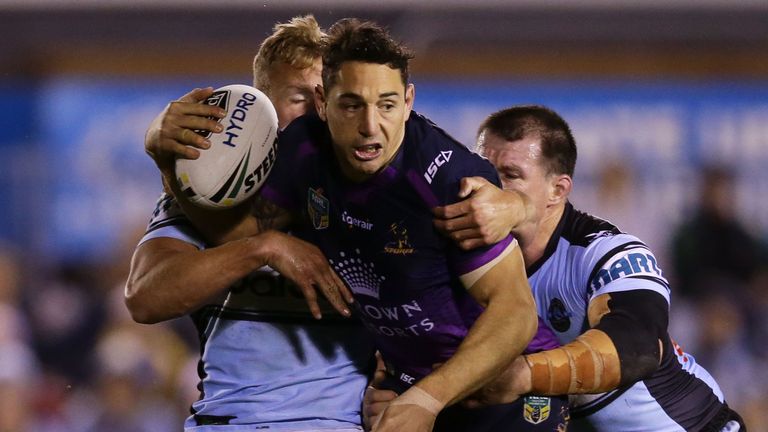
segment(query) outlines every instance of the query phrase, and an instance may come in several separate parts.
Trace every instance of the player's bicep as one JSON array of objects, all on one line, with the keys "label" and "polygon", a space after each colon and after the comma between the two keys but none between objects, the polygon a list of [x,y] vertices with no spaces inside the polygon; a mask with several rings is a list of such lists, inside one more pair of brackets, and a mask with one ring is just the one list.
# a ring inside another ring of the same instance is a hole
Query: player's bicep
[{"label": "player's bicep", "polygon": [[486,306],[494,297],[512,294],[518,300],[533,304],[532,296],[526,275],[524,262],[517,241],[513,240],[507,244],[501,252],[496,257],[473,270],[460,276],[460,279],[469,292],[481,305]]},{"label": "player's bicep", "polygon": [[141,243],[135,250],[131,260],[129,274],[127,281],[125,294],[128,298],[132,296],[145,286],[141,283],[147,275],[152,271],[158,269],[158,263],[164,262],[169,257],[197,251],[197,247],[185,241],[169,237],[158,237],[147,240]]}]

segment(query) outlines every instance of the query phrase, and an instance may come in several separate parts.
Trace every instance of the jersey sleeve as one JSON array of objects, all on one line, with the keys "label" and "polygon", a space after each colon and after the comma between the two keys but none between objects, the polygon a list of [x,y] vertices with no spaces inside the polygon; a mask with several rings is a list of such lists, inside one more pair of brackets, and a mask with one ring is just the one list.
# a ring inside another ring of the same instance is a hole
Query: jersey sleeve
[{"label": "jersey sleeve", "polygon": [[[448,205],[459,201],[458,193],[462,179],[466,177],[481,177],[500,188],[500,182],[496,170],[488,160],[472,152],[421,116],[412,116],[411,120],[421,127],[412,127],[410,131],[419,139],[419,146],[414,146],[414,150],[406,156],[416,160],[408,174],[408,180],[429,208]],[[465,275],[485,265],[500,255],[515,240],[509,235],[499,243],[467,251],[463,250],[453,241],[447,242],[449,261],[458,275]]]},{"label": "jersey sleeve", "polygon": [[151,239],[164,237],[169,238],[174,238],[191,244],[195,246],[199,249],[205,249],[205,243],[201,235],[190,222],[173,196],[163,192],[159,198],[151,217],[144,236],[140,240],[139,245]]},{"label": "jersey sleeve", "polygon": [[666,302],[670,303],[670,290],[668,282],[663,275],[656,258],[650,249],[641,241],[635,237],[627,234],[619,234],[596,238],[588,247],[584,256],[582,271],[588,275],[586,279],[588,300],[590,301],[597,296],[608,293],[629,291],[642,289],[657,292],[665,298]]}]

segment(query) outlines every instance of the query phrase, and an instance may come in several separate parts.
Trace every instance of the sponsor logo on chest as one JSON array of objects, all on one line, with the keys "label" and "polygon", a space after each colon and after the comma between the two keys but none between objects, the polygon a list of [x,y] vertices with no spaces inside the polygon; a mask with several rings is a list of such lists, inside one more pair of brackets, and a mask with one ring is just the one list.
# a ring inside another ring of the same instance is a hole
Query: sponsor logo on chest
[{"label": "sponsor logo on chest", "polygon": [[369,221],[357,218],[351,215],[347,211],[343,211],[341,215],[342,222],[346,224],[351,228],[359,228],[370,232],[373,228],[373,224]]}]

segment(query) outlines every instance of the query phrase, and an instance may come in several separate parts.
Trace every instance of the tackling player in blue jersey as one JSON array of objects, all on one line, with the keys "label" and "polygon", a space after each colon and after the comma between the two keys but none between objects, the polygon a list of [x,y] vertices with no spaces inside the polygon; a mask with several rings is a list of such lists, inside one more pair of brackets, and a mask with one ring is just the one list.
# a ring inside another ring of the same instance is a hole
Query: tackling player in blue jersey
[{"label": "tackling player in blue jersey", "polygon": [[[165,194],[158,202],[145,235],[134,254],[126,290],[126,303],[135,321],[152,324],[189,313],[197,328],[201,343],[199,400],[194,402],[184,430],[197,432],[214,431],[360,431],[360,403],[374,349],[360,323],[343,318],[327,305],[322,311],[326,319],[318,323],[308,312],[300,288],[314,294],[313,284],[333,284],[336,277],[322,254],[314,246],[275,230],[214,248],[191,225],[173,197]],[[275,106],[281,128],[314,107],[314,87],[320,83],[322,32],[314,18],[307,15],[276,26],[275,33],[264,41],[254,61],[254,85],[266,93]],[[211,94],[212,89],[199,89],[170,104],[148,130],[145,146],[167,180],[173,178],[174,157],[195,158],[208,144],[193,129],[217,130],[217,108],[197,103]],[[280,271],[285,278],[268,268],[258,269],[266,264]],[[315,303],[313,313],[320,313],[322,304]],[[336,304],[341,310],[347,307],[342,303]]]},{"label": "tackling player in blue jersey", "polygon": [[[496,166],[505,190],[521,192],[529,197],[533,217],[511,229],[520,244],[539,313],[555,332],[563,347],[519,357],[501,377],[474,396],[474,404],[508,402],[530,392],[553,395],[570,394],[574,430],[585,427],[607,432],[642,431],[746,431],[739,415],[729,408],[716,381],[671,339],[667,331],[670,290],[653,254],[641,240],[621,231],[610,223],[577,210],[568,201],[576,159],[576,145],[566,122],[550,109],[534,106],[523,106],[503,110],[491,115],[479,128],[478,151]],[[507,209],[517,205],[519,196],[510,197],[483,179],[465,179],[462,190],[463,197],[472,193],[470,200],[439,209],[436,224],[466,248],[482,245],[506,234],[517,215],[507,218]]]}]

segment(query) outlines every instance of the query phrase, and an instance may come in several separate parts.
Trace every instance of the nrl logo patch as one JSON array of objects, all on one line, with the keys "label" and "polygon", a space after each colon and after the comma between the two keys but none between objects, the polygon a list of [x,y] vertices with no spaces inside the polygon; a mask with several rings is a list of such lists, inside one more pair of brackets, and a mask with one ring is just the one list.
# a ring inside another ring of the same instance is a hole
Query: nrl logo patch
[{"label": "nrl logo patch", "polygon": [[538,424],[543,422],[549,418],[551,409],[551,401],[549,397],[531,396],[526,396],[524,399],[523,414],[526,421],[532,424]]},{"label": "nrl logo patch", "polygon": [[[216,91],[202,103],[211,106],[216,106],[226,111],[227,109],[230,92],[229,90],[225,90],[221,91]],[[212,132],[213,131],[197,129],[193,131],[207,139],[211,136]],[[218,121],[219,120],[213,117],[207,117],[207,119],[212,120]]]},{"label": "nrl logo patch", "polygon": [[310,188],[308,190],[308,213],[313,225],[316,230],[326,229],[329,225],[329,207],[330,207],[328,199],[322,195],[322,190],[317,190]]}]

